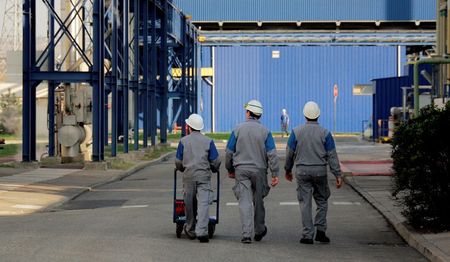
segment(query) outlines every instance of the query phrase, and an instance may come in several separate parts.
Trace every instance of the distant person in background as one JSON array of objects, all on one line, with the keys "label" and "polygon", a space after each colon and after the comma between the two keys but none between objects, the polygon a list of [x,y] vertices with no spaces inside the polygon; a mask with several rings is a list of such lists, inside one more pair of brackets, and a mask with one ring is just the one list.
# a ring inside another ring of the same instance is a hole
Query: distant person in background
[{"label": "distant person in background", "polygon": [[285,134],[288,135],[289,135],[288,130],[287,132],[289,125],[289,116],[286,109],[282,109],[281,122],[281,126],[282,136],[283,138]]}]

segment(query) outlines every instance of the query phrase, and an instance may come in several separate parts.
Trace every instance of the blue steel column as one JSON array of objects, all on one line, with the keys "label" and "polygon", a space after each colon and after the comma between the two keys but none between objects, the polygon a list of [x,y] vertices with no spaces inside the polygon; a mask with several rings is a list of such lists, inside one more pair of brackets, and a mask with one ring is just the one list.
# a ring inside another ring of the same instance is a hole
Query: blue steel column
[{"label": "blue steel column", "polygon": [[[34,81],[30,86],[30,145],[30,157],[31,161],[36,161],[36,89],[37,85]],[[30,42],[31,46],[30,55],[30,62],[32,67],[31,70],[34,71],[34,66],[36,59],[36,13],[37,15],[36,8],[36,2],[32,0],[31,5],[31,15],[30,19],[31,25],[31,37]]]},{"label": "blue steel column", "polygon": [[94,0],[93,5],[93,66],[92,70],[93,82],[92,80],[93,96],[92,102],[93,110],[93,149],[92,160],[97,162],[102,160],[101,155],[101,147],[103,146],[102,135],[101,136],[103,122],[101,118],[101,112],[103,108],[102,102],[100,98],[102,90],[101,86],[103,85],[103,79],[101,67],[103,67],[103,58],[102,56],[103,42],[101,42],[103,32],[102,28],[103,18],[102,0]]},{"label": "blue steel column", "polygon": [[129,16],[129,0],[123,0],[123,14],[122,18],[123,18],[122,24],[123,32],[123,55],[124,53],[123,62],[122,74],[123,96],[123,109],[124,107],[123,114],[123,133],[124,137],[123,142],[123,152],[127,154],[129,150],[128,137],[129,121],[128,117],[129,107],[128,102],[129,96],[128,92],[129,92],[128,82],[129,74],[129,40],[128,36]]},{"label": "blue steel column", "polygon": [[143,27],[142,31],[143,43],[143,76],[142,87],[143,97],[144,97],[142,106],[143,110],[143,146],[145,149],[148,145],[148,119],[149,115],[148,113],[149,109],[148,96],[148,91],[149,85],[148,80],[149,68],[148,39],[148,21],[149,19],[148,14],[149,8],[148,4],[149,0],[144,0],[142,5],[143,13]]},{"label": "blue steel column", "polygon": [[181,70],[181,94],[180,99],[181,97],[182,115],[182,121],[182,136],[186,136],[185,119],[186,119],[188,114],[187,101],[187,93],[186,76],[186,72],[187,70],[191,70],[192,69],[186,66],[187,61],[186,57],[187,53],[187,47],[188,49],[187,42],[186,21],[186,17],[184,16],[183,15],[181,25],[182,27],[181,32],[182,40],[181,38],[182,43],[181,52],[181,62],[182,66]]},{"label": "blue steel column", "polygon": [[198,72],[197,67],[198,69],[197,51],[196,34],[197,33],[193,32],[192,41],[192,50],[193,54],[192,55],[193,63],[193,67],[195,70],[194,69],[192,77],[193,87],[193,99],[192,97],[193,103],[193,112],[197,113],[198,111],[199,113],[198,105],[198,101],[197,96],[198,98],[198,93],[197,76]]},{"label": "blue steel column", "polygon": [[[56,86],[54,81],[49,81],[48,84],[48,155],[51,157],[55,155],[55,100],[55,88]],[[54,50],[55,46],[54,41],[54,18],[50,13],[48,16],[48,34],[50,45],[48,63],[48,71],[54,71],[55,52]],[[54,7],[54,0],[50,0],[51,7]]]},{"label": "blue steel column", "polygon": [[24,0],[23,3],[23,64],[23,88],[22,92],[23,100],[22,125],[23,126],[22,143],[22,162],[31,162],[30,149],[30,119],[31,117],[30,106],[31,100],[30,102],[31,71],[30,48],[30,32],[31,28],[30,19],[31,14],[30,5],[30,0]]},{"label": "blue steel column", "polygon": [[134,117],[134,150],[139,150],[139,62],[140,64],[139,57],[139,4],[140,0],[134,0],[134,77]]},{"label": "blue steel column", "polygon": [[157,77],[157,44],[156,40],[157,36],[156,31],[156,16],[157,16],[156,12],[157,8],[155,2],[152,2],[151,7],[151,11],[150,15],[151,19],[151,48],[150,55],[151,61],[150,84],[150,114],[149,118],[150,122],[150,127],[151,145],[156,146],[157,126],[157,102],[156,98],[157,94],[157,85],[156,81]]},{"label": "blue steel column", "polygon": [[[118,63],[118,48],[117,44],[118,40],[118,23],[117,25],[118,14],[116,14],[116,10],[118,10],[118,5],[117,0],[112,0],[112,37],[111,41],[112,63],[111,82],[112,104],[112,119],[111,123],[112,129],[111,156],[113,157],[117,155],[117,142],[118,134],[117,136],[118,120],[118,106],[117,83],[117,79],[118,69],[117,71]],[[107,114],[105,117],[108,118]]]},{"label": "blue steel column", "polygon": [[[105,109],[106,105],[105,100],[107,98],[105,94],[105,83],[104,79],[105,74],[104,63],[102,63],[100,67],[100,76],[101,81],[100,90],[100,100],[102,109],[100,112],[101,122],[106,122],[103,120],[107,119],[107,112]],[[100,25],[100,41],[99,46],[101,46],[100,51],[101,49],[101,61],[104,61],[105,55],[105,34],[104,19]],[[107,131],[107,126],[102,125],[100,134],[101,136],[101,141],[105,141],[105,137],[107,140],[107,135],[105,135]],[[100,160],[103,161],[104,159],[104,148],[105,144],[101,144],[100,149]],[[104,1],[100,1],[100,3],[102,18],[104,18],[105,10]]]},{"label": "blue steel column", "polygon": [[167,25],[168,11],[168,5],[167,0],[161,0],[161,4],[163,8],[161,19],[161,57],[159,58],[160,62],[160,69],[161,97],[160,126],[160,143],[167,143],[167,137],[168,117],[167,113],[168,109],[168,83],[167,79],[168,73],[168,47],[167,43],[168,29]]}]

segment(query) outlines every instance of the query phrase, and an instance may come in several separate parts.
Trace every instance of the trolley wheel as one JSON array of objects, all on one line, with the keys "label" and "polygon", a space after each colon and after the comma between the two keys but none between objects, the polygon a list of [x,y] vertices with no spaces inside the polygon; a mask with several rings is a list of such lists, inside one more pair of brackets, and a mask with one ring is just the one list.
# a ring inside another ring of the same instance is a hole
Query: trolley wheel
[{"label": "trolley wheel", "polygon": [[210,239],[212,239],[214,235],[215,230],[215,226],[217,225],[213,224],[215,223],[209,222],[208,227],[208,235]]},{"label": "trolley wheel", "polygon": [[180,238],[183,230],[183,225],[184,227],[183,223],[177,223],[176,226],[176,234],[177,238]]}]

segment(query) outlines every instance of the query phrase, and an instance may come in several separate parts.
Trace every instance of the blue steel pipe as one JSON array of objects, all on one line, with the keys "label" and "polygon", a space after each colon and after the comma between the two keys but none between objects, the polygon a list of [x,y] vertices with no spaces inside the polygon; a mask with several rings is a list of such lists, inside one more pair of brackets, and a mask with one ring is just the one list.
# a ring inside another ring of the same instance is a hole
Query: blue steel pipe
[{"label": "blue steel pipe", "polygon": [[185,120],[187,117],[188,110],[186,100],[187,98],[186,93],[187,95],[186,75],[186,70],[191,70],[191,68],[187,67],[186,64],[188,59],[186,59],[188,46],[186,27],[186,18],[184,15],[182,18],[181,27],[182,25],[181,35],[182,39],[181,56],[182,69],[181,76],[181,90],[182,94],[181,96],[182,118],[182,136],[186,135],[185,123],[186,125]]},{"label": "blue steel pipe", "polygon": [[23,87],[22,91],[23,101],[22,124],[23,128],[22,141],[22,162],[31,162],[30,151],[30,118],[31,114],[30,109],[30,87],[31,85],[30,80],[31,76],[30,47],[30,32],[31,28],[30,19],[31,14],[30,5],[30,0],[24,0],[23,3],[23,58],[22,56],[23,64]]},{"label": "blue steel pipe", "polygon": [[[36,161],[36,91],[37,83],[32,83],[29,88],[30,88],[30,147],[30,161]],[[31,15],[30,19],[31,27],[30,33],[31,37],[30,42],[31,46],[30,55],[30,62],[32,67],[31,69],[33,72],[33,67],[35,63],[36,59],[36,2],[32,1],[30,6],[31,8]]]},{"label": "blue steel pipe", "polygon": [[[118,105],[117,82],[118,76],[117,78],[118,72],[117,68],[118,66],[118,26],[117,19],[120,19],[116,13],[118,9],[118,0],[112,0],[111,4],[112,6],[112,37],[111,41],[112,63],[112,82],[111,86],[112,100],[112,117],[111,124],[112,128],[111,149],[111,156],[114,157],[117,155],[117,144],[118,136],[117,132],[118,124]],[[107,126],[105,130],[108,130]],[[108,116],[105,117],[108,118]]]},{"label": "blue steel pipe", "polygon": [[167,138],[168,116],[167,114],[168,110],[168,83],[167,79],[168,73],[168,47],[167,43],[168,29],[167,23],[168,19],[168,5],[167,0],[161,0],[161,4],[163,10],[161,18],[161,39],[160,64],[160,68],[161,94],[160,98],[161,100],[160,123],[160,142],[164,144],[167,143]]},{"label": "blue steel pipe", "polygon": [[129,16],[129,0],[123,0],[123,14],[122,18],[123,18],[122,22],[123,34],[123,56],[124,54],[123,61],[122,75],[123,93],[123,133],[124,137],[123,142],[123,152],[128,154],[129,148],[128,132],[129,126],[128,114],[129,108],[128,102],[129,96],[129,78],[129,40],[128,36]]},{"label": "blue steel pipe", "polygon": [[148,118],[149,114],[148,91],[149,85],[148,80],[149,68],[148,63],[149,65],[148,42],[148,22],[149,18],[148,14],[149,10],[148,5],[149,0],[144,0],[142,5],[143,17],[142,16],[143,24],[142,32],[143,42],[143,72],[142,89],[143,97],[144,97],[142,106],[143,110],[143,146],[145,149],[148,145]]},{"label": "blue steel pipe", "polygon": [[103,66],[102,53],[103,43],[99,41],[101,41],[101,37],[102,31],[100,30],[103,19],[102,11],[100,2],[103,0],[94,0],[93,5],[93,68],[92,75],[95,77],[91,84],[93,92],[92,108],[93,112],[93,141],[92,148],[93,146],[92,160],[97,162],[101,161],[100,154],[100,146],[103,142],[101,140],[101,123],[100,112],[102,109],[100,98],[100,87],[102,83],[101,67]]},{"label": "blue steel pipe", "polygon": [[[48,84],[48,144],[48,155],[51,157],[55,155],[55,88],[56,86],[54,81],[49,81]],[[53,16],[49,13],[48,20],[48,28],[49,26],[48,32],[50,51],[49,49],[48,71],[54,71],[55,54],[54,33],[54,20]],[[50,0],[50,4],[54,7],[54,0]]]},{"label": "blue steel pipe", "polygon": [[157,102],[156,98],[157,94],[157,57],[157,45],[156,41],[157,37],[156,28],[156,22],[157,14],[156,12],[157,8],[155,2],[151,6],[151,10],[150,14],[151,20],[151,50],[150,54],[151,60],[150,85],[151,85],[150,104],[150,127],[151,145],[156,147],[157,125]]},{"label": "blue steel pipe", "polygon": [[134,149],[136,152],[139,148],[139,63],[140,65],[139,53],[139,0],[134,0],[134,77],[134,129],[133,127],[134,133]]}]

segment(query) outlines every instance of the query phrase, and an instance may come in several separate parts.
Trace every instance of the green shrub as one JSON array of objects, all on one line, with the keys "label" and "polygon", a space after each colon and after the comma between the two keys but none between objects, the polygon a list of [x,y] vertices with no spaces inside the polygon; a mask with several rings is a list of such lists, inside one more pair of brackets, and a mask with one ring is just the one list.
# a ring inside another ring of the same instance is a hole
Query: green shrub
[{"label": "green shrub", "polygon": [[395,172],[393,194],[404,205],[403,214],[414,228],[435,231],[450,230],[450,102],[443,110],[432,106],[422,109],[419,116],[399,126],[395,133],[392,144],[393,148],[392,156],[393,160],[393,168]]}]

